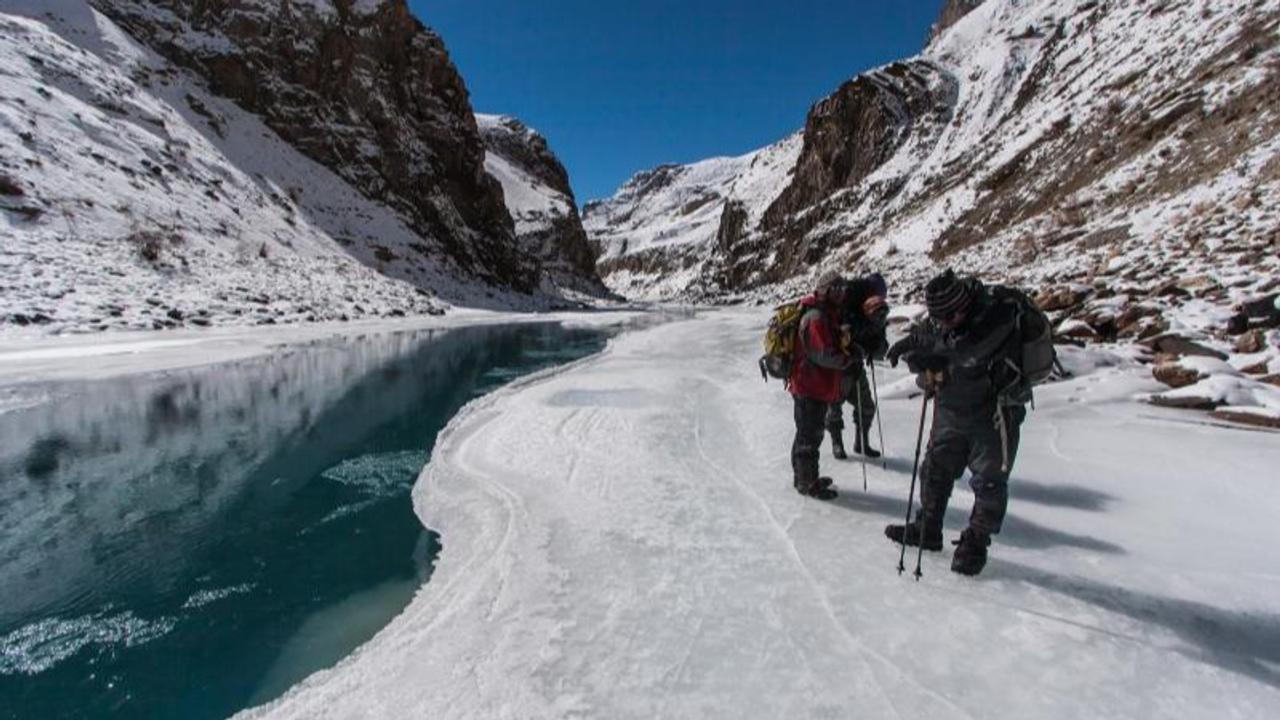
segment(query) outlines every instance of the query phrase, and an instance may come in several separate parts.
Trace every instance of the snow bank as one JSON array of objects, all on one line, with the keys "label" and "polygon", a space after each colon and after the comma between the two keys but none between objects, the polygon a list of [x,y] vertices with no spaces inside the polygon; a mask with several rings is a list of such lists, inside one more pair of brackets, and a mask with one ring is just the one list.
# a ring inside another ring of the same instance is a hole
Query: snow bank
[{"label": "snow bank", "polygon": [[[791,400],[773,383],[761,383],[754,362],[767,311],[715,313],[623,336],[596,358],[519,383],[471,404],[447,428],[413,496],[424,522],[442,533],[444,548],[435,575],[401,616],[354,655],[245,717],[298,718],[333,717],[938,717],[1270,717],[1280,712],[1280,620],[1274,611],[1280,578],[1265,572],[1280,532],[1272,517],[1280,492],[1268,473],[1280,460],[1280,446],[1269,435],[1184,422],[1185,415],[1131,402],[1132,393],[1154,381],[1119,367],[1045,387],[1025,429],[1011,487],[1011,514],[984,575],[972,580],[948,572],[949,551],[925,556],[923,581],[897,576],[897,549],[882,537],[882,527],[903,514],[919,404],[883,397],[888,469],[867,465],[870,489],[863,493],[858,463],[821,460],[844,494],[831,504],[801,498],[790,487]],[[949,539],[963,526],[971,498],[961,489],[946,522]],[[897,371],[881,378],[888,387],[901,380]]]}]

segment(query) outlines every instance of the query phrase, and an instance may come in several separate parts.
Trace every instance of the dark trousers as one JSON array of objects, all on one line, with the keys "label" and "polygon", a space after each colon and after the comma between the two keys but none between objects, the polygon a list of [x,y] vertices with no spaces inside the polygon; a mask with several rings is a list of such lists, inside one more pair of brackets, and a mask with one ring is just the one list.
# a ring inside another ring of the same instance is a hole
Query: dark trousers
[{"label": "dark trousers", "polygon": [[819,475],[819,451],[824,431],[824,420],[827,410],[827,403],[816,399],[794,396],[794,415],[796,430],[791,453],[794,483],[798,487],[806,487],[817,483]]},{"label": "dark trousers", "polygon": [[875,417],[876,407],[869,382],[865,372],[843,375],[841,387],[841,399],[829,405],[825,418],[825,426],[827,430],[839,433],[844,429],[843,406],[846,402],[851,405],[854,424],[860,434],[868,431]]},{"label": "dark trousers", "polygon": [[1001,408],[1003,431],[994,412],[973,417],[956,415],[943,408],[937,409],[927,451],[921,470],[921,516],[926,525],[935,524],[940,526],[955,483],[967,467],[972,473],[970,484],[976,498],[969,522],[970,527],[990,535],[1000,532],[1008,503],[1008,478],[1017,450],[1021,425],[1027,414],[1023,406]]}]

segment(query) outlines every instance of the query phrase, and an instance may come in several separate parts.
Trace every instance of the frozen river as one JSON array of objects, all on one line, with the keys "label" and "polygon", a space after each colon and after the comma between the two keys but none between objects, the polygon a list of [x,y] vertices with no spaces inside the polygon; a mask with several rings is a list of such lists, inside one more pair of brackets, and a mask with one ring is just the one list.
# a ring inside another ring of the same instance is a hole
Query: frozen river
[{"label": "frozen river", "polygon": [[0,717],[90,717],[219,718],[276,697],[296,681],[341,659],[398,614],[430,575],[440,539],[415,516],[409,490],[427,461],[437,433],[466,402],[520,376],[597,352],[604,346],[605,332],[540,323],[378,334],[303,344],[263,358],[90,382],[56,382],[7,388],[0,420],[0,690]]}]

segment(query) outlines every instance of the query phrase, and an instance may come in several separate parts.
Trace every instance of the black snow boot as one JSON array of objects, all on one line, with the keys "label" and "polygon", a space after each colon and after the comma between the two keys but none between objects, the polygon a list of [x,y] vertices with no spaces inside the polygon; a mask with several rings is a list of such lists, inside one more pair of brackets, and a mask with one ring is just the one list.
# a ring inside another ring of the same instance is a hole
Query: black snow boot
[{"label": "black snow boot", "polygon": [[815,498],[821,500],[831,500],[838,496],[838,493],[832,486],[833,481],[828,477],[821,477],[810,481],[800,480],[795,481],[794,485],[797,492],[803,495]]},{"label": "black snow boot", "polygon": [[834,458],[842,460],[847,459],[848,455],[843,444],[841,432],[833,429],[830,432],[833,454]]},{"label": "black snow boot", "polygon": [[974,576],[979,574],[985,566],[987,559],[987,549],[991,542],[990,535],[972,528],[968,528],[962,532],[959,540],[955,542],[956,548],[954,552],[951,568],[953,572],[968,576]]},{"label": "black snow boot", "polygon": [[855,438],[854,451],[869,458],[877,458],[881,456],[881,452],[871,447],[869,435],[871,430],[868,428],[864,430],[860,428],[855,431]]},{"label": "black snow boot", "polygon": [[922,545],[924,550],[935,551],[941,551],[943,546],[942,528],[940,524],[925,523],[922,518],[918,517],[914,521],[906,525],[896,524],[885,527],[885,535],[894,542],[911,546],[918,546]]}]

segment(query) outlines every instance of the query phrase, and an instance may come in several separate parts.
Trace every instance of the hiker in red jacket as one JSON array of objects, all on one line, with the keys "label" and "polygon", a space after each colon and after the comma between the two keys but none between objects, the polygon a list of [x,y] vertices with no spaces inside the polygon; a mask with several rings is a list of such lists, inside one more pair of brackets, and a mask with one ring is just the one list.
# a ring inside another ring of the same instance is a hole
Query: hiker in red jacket
[{"label": "hiker in red jacket", "polygon": [[800,320],[794,360],[787,388],[793,396],[796,431],[792,449],[793,482],[798,493],[827,501],[838,496],[830,478],[819,477],[819,450],[824,434],[824,423],[828,405],[839,398],[841,389],[841,373],[852,360],[841,349],[838,340],[840,310],[846,289],[846,282],[834,270],[821,274],[813,295],[802,300],[805,311]]}]

